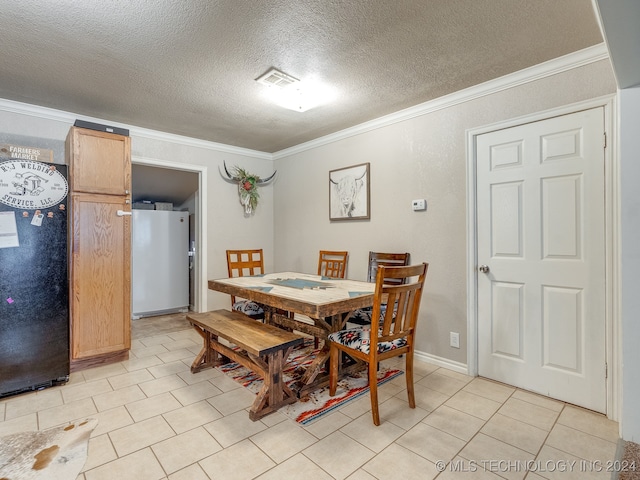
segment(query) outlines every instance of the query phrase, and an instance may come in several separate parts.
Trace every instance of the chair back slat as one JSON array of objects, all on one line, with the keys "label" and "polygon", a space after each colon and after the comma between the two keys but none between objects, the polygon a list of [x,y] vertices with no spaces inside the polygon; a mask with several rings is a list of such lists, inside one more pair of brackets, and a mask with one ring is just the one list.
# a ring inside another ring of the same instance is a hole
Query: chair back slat
[{"label": "chair back slat", "polygon": [[[229,278],[257,275],[264,274],[264,270],[263,249],[246,249],[244,250],[226,250],[228,271]],[[236,300],[235,296],[231,296],[231,302],[232,306],[235,304]]]},{"label": "chair back slat", "polygon": [[348,251],[326,251],[322,250],[319,252],[318,269],[317,275],[333,278],[345,278],[348,255]]},{"label": "chair back slat", "polygon": [[[381,318],[381,313],[384,297],[386,297],[386,307],[380,327],[380,331],[373,327],[371,331],[371,354],[376,355],[376,349],[372,347],[378,342],[387,342],[405,336],[412,345],[424,283],[428,266],[427,262],[419,265],[412,266],[392,267],[380,266],[377,273],[375,298],[373,308],[373,318]],[[403,280],[400,284],[389,283],[389,278]]]},{"label": "chair back slat", "polygon": [[404,323],[405,319],[409,315],[405,315],[405,311],[408,311],[407,303],[410,292],[400,292],[394,325],[393,333],[404,333],[407,329]]}]

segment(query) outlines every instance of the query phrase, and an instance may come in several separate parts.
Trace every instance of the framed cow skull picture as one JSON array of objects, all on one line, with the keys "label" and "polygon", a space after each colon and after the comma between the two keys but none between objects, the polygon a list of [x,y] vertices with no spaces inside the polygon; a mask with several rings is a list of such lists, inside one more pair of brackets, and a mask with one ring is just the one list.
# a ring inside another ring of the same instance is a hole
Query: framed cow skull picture
[{"label": "framed cow skull picture", "polygon": [[369,162],[339,169],[329,171],[329,221],[355,220],[370,219],[370,183],[369,178],[370,166]]}]

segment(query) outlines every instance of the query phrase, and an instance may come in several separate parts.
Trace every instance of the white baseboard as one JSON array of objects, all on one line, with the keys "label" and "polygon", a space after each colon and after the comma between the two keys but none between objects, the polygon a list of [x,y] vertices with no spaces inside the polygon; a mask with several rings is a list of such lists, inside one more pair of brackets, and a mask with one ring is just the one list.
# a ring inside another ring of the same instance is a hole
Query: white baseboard
[{"label": "white baseboard", "polygon": [[467,375],[468,373],[468,369],[467,364],[440,357],[430,354],[418,351],[415,351],[414,354],[415,359],[431,364],[442,367]]}]

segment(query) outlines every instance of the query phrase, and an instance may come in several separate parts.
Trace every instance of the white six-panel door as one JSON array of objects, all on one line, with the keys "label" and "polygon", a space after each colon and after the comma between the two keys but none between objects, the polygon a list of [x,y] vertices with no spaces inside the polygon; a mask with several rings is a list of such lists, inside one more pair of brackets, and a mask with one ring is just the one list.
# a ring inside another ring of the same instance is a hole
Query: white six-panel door
[{"label": "white six-panel door", "polygon": [[477,166],[478,352],[478,370],[480,375],[601,412],[606,412],[605,321],[604,113],[602,107],[479,135],[476,142]]}]

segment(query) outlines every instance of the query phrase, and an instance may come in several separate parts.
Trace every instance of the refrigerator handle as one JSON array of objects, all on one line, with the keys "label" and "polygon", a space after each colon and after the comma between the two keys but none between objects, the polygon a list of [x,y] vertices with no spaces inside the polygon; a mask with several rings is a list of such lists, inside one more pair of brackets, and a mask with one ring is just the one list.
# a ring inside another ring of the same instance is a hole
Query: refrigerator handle
[{"label": "refrigerator handle", "polygon": [[117,210],[117,216],[131,216],[133,212],[129,211]]}]

